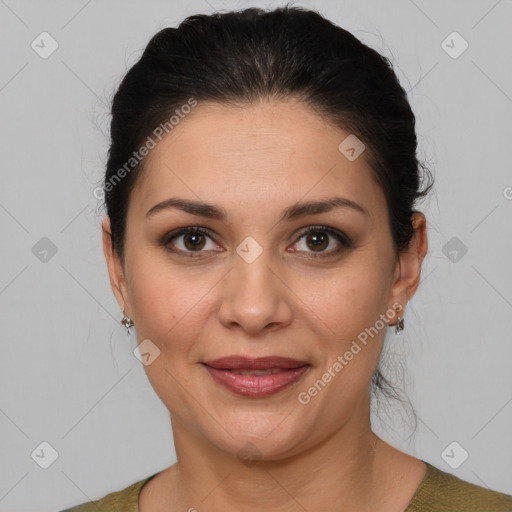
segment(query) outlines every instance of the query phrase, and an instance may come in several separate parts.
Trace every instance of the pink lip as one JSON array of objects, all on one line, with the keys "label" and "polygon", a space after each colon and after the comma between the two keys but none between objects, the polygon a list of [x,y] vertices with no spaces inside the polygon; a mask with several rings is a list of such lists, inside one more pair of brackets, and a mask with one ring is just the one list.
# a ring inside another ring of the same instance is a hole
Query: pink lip
[{"label": "pink lip", "polygon": [[257,358],[236,355],[232,355],[217,359],[203,362],[204,364],[214,368],[221,369],[261,370],[273,368],[293,369],[310,364],[306,361],[302,361],[280,356],[268,356]]},{"label": "pink lip", "polygon": [[[280,367],[275,365],[265,366],[266,369],[273,368],[281,368],[280,372],[267,375],[239,375],[228,369],[216,368],[203,363],[204,366],[215,381],[234,393],[246,397],[265,397],[279,392],[290,386],[296,382],[308,371],[311,366],[307,363],[298,367],[288,368]],[[239,358],[237,363],[240,364]]]}]

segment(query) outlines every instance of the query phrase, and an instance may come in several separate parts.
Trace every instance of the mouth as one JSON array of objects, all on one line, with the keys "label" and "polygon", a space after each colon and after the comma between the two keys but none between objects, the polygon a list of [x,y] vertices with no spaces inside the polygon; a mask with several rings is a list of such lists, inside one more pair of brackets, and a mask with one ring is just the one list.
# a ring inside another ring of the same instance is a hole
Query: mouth
[{"label": "mouth", "polygon": [[303,361],[281,356],[266,356],[257,358],[238,355],[231,355],[213,360],[206,361],[203,363],[211,367],[219,369],[236,370],[263,370],[279,368],[280,369],[292,369],[309,364],[308,361]]},{"label": "mouth", "polygon": [[280,392],[298,382],[311,366],[308,362],[277,356],[272,356],[260,358],[250,358],[242,356],[231,356],[202,363],[214,381],[235,394],[246,397],[264,397]]}]

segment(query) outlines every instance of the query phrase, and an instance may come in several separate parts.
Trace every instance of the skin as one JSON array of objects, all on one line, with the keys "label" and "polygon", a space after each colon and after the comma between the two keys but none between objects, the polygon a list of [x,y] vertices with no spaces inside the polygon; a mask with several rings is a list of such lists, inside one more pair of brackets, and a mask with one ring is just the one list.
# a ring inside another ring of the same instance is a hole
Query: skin
[{"label": "skin", "polygon": [[[337,148],[349,133],[334,126],[304,105],[293,100],[236,107],[202,102],[150,152],[144,171],[133,190],[128,207],[124,263],[112,250],[108,216],[103,221],[103,244],[112,288],[120,306],[135,324],[138,341],[150,339],[161,353],[145,370],[154,389],[169,410],[178,462],[146,484],[139,497],[140,511],[262,511],[347,510],[388,512],[404,511],[425,474],[425,463],[389,445],[373,433],[370,426],[370,382],[379,360],[387,328],[382,328],[306,406],[298,402],[298,394],[309,389],[365,329],[371,326],[397,302],[403,309],[419,285],[421,265],[428,248],[425,217],[417,212],[413,217],[414,236],[408,249],[397,255],[392,243],[386,201],[363,154],[351,162]],[[297,384],[265,399],[236,396],[213,381],[200,362],[232,354],[281,355],[310,362],[311,367]],[[334,196],[349,198],[367,209],[368,216],[347,207],[288,221],[279,221],[282,210],[299,201],[319,200]],[[225,221],[201,217],[175,209],[164,210],[147,219],[146,212],[154,205],[170,197],[200,200],[223,207],[228,215]],[[316,246],[309,236],[299,237],[305,227],[325,225],[349,235],[354,245],[346,249],[331,235],[319,251],[336,255],[314,258]],[[174,229],[197,225],[209,230],[210,236],[179,235],[168,246],[192,255],[172,254],[159,242]],[[256,260],[249,264],[235,250],[250,235],[264,250]],[[249,442],[260,458],[249,465],[237,453]]]}]

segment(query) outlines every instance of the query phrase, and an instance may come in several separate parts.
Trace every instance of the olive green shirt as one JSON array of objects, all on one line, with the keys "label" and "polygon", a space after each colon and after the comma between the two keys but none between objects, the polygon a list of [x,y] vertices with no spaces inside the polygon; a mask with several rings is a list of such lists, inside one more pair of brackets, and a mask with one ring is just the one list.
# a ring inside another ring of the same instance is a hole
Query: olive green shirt
[{"label": "olive green shirt", "polygon": [[[408,505],[405,512],[512,512],[512,496],[495,491],[467,482],[424,461],[427,466],[426,474]],[[135,483],[123,490],[111,493],[99,500],[82,504],[61,512],[139,512],[138,503],[138,496],[143,485],[159,473]]]}]

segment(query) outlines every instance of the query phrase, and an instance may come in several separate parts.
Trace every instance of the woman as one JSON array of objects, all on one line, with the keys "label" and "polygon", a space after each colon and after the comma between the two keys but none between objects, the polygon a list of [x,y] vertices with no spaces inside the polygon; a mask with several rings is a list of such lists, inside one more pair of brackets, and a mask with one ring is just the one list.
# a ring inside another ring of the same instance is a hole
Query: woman
[{"label": "woman", "polygon": [[123,312],[123,326],[136,329],[141,361],[156,392],[170,412],[178,462],[169,468],[95,502],[75,507],[72,511],[333,511],[512,511],[512,496],[475,486],[389,445],[373,432],[370,423],[371,391],[387,387],[378,365],[387,329],[404,330],[406,304],[416,292],[427,247],[426,218],[414,205],[432,188],[431,175],[416,159],[415,117],[388,61],[347,32],[312,11],[286,7],[267,12],[259,9],[187,18],[177,29],[167,28],[156,34],[123,80],[113,100],[110,150],[104,184],[107,215],[103,221],[103,241],[112,289]]}]

